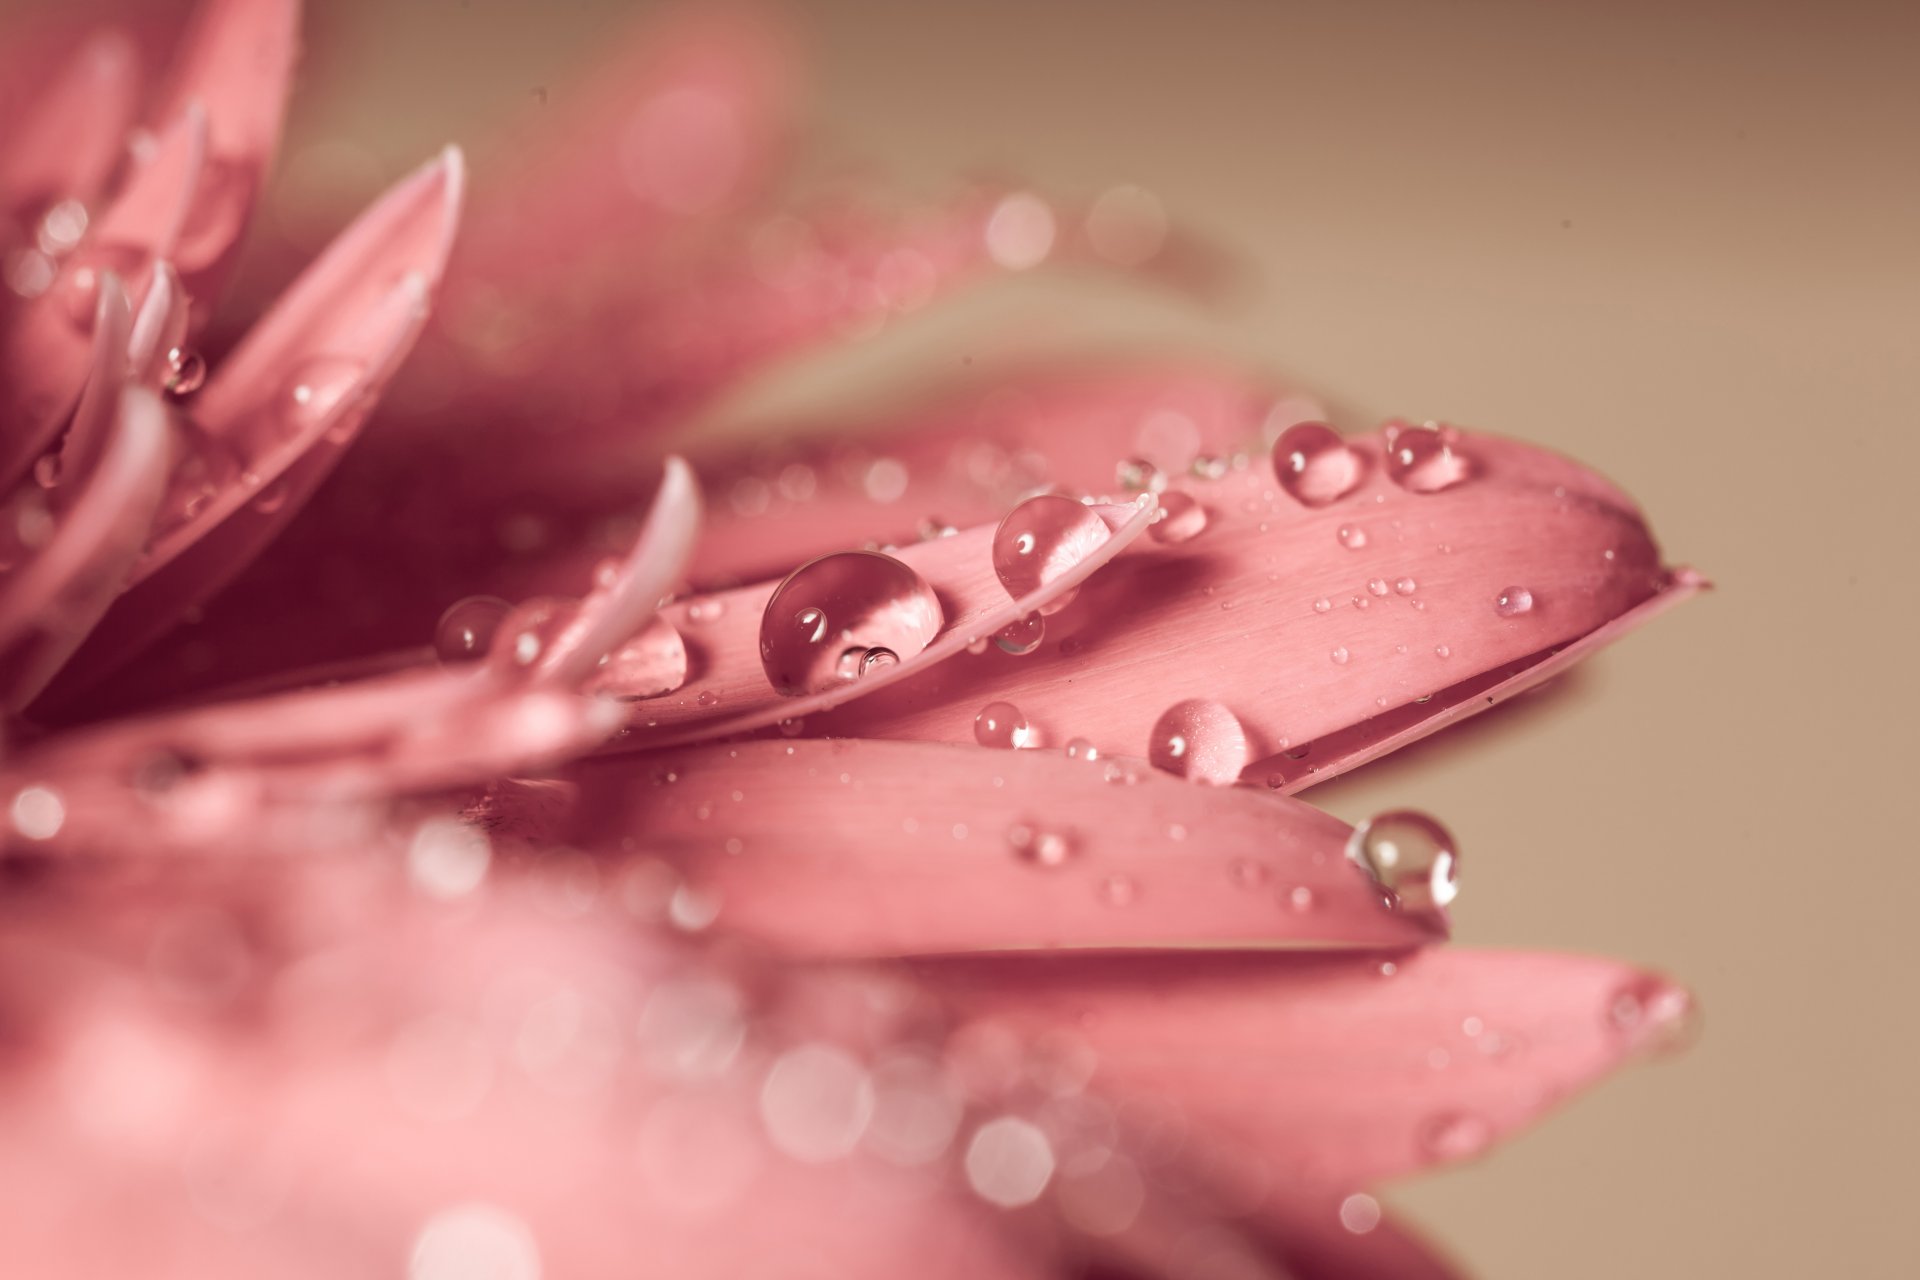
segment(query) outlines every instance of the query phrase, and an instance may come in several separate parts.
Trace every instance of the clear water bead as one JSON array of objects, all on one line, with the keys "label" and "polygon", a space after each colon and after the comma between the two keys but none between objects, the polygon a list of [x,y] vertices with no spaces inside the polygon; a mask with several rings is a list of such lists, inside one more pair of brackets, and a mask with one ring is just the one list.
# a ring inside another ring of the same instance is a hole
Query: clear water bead
[{"label": "clear water bead", "polygon": [[1021,822],[1008,830],[1008,846],[1021,860],[1043,867],[1051,868],[1063,865],[1072,858],[1074,850],[1071,840],[1063,833]]},{"label": "clear water bead", "polygon": [[1250,749],[1243,727],[1231,711],[1218,703],[1203,699],[1189,699],[1171,706],[1155,723],[1149,745],[1149,761],[1157,768],[1197,782],[1213,785],[1231,785],[1250,760]]},{"label": "clear water bead", "polygon": [[1359,455],[1347,445],[1341,436],[1324,422],[1298,422],[1281,433],[1273,448],[1272,459],[1276,477],[1282,490],[1301,504],[1310,507],[1326,506],[1349,493],[1359,481],[1362,469]]},{"label": "clear water bead", "polygon": [[1013,703],[998,701],[986,705],[976,716],[974,730],[976,741],[982,746],[1000,749],[1014,749],[1031,745],[1033,734],[1025,715]]},{"label": "clear water bead", "polygon": [[1164,490],[1167,482],[1165,474],[1149,460],[1135,457],[1122,459],[1116,466],[1116,482],[1122,491],[1132,493],[1147,492],[1157,494]]},{"label": "clear water bead", "polygon": [[776,588],[762,615],[759,646],[763,667],[774,690],[789,697],[822,692],[917,655],[936,637],[945,619],[933,590],[919,574],[903,562],[878,552],[851,551],[828,554],[800,566]]},{"label": "clear water bead", "polygon": [[1454,900],[1457,893],[1457,855],[1452,835],[1432,817],[1418,811],[1402,810],[1379,814],[1356,828],[1347,844],[1348,857],[1395,897],[1400,909],[1419,914],[1437,914]]},{"label": "clear water bead", "polygon": [[1028,615],[996,633],[993,639],[996,646],[1004,652],[1014,656],[1024,656],[1035,652],[1045,639],[1045,620],[1039,613]]},{"label": "clear water bead", "polygon": [[1534,606],[1534,598],[1530,589],[1520,586],[1509,586],[1501,591],[1496,598],[1495,607],[1497,614],[1502,617],[1515,617],[1529,613]]},{"label": "clear water bead", "polygon": [[1471,468],[1468,458],[1457,446],[1457,433],[1451,429],[1428,425],[1419,427],[1405,426],[1390,434],[1385,468],[1389,478],[1404,489],[1418,494],[1434,493],[1456,485],[1468,477]]},{"label": "clear water bead", "polygon": [[[1018,600],[1067,573],[1111,538],[1111,533],[1104,521],[1083,503],[1062,496],[1049,494],[1033,497],[1016,506],[997,527],[992,546],[992,561],[996,573],[1008,593]],[[1071,591],[1051,602],[1040,611],[1049,615],[1071,603]]]},{"label": "clear water bead", "polygon": [[1096,745],[1084,737],[1075,737],[1068,741],[1065,748],[1068,758],[1089,762],[1093,762],[1101,759],[1101,753]]},{"label": "clear water bead", "polygon": [[207,362],[199,352],[189,348],[173,347],[166,354],[167,371],[163,380],[163,389],[172,396],[183,398],[192,394],[204,384],[207,373]]},{"label": "clear water bead", "polygon": [[677,629],[663,616],[656,614],[639,631],[603,658],[587,687],[588,692],[628,700],[657,697],[677,689],[686,681],[688,660],[684,641]]},{"label": "clear water bead", "polygon": [[1368,536],[1363,528],[1353,525],[1341,525],[1337,531],[1337,537],[1340,543],[1349,550],[1359,550],[1365,548],[1368,544]]},{"label": "clear water bead", "polygon": [[1149,528],[1150,535],[1157,541],[1164,544],[1176,544],[1188,541],[1204,531],[1208,523],[1207,509],[1191,496],[1181,492],[1174,491],[1163,494],[1160,500],[1160,515]]},{"label": "clear water bead", "polygon": [[434,645],[437,656],[444,665],[478,660],[485,657],[501,624],[512,611],[512,604],[502,599],[491,596],[470,596],[454,603],[442,615],[436,627]]}]

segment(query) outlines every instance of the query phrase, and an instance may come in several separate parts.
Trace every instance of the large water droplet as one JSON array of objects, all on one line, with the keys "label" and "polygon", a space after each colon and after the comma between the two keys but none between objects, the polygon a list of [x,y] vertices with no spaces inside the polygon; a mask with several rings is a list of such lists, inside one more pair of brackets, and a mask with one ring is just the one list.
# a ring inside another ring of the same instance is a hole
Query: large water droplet
[{"label": "large water droplet", "polygon": [[994,642],[999,649],[1011,655],[1022,656],[1035,652],[1045,639],[1045,620],[1039,613],[1033,613],[1013,623],[994,635]]},{"label": "large water droplet", "polygon": [[1299,422],[1286,429],[1276,441],[1272,453],[1274,469],[1281,488],[1304,506],[1319,507],[1332,503],[1352,490],[1362,474],[1360,456],[1325,422]]},{"label": "large water droplet", "polygon": [[1013,749],[1029,746],[1032,740],[1032,730],[1024,714],[1011,702],[997,701],[987,705],[977,714],[974,729],[976,741],[982,746],[1001,749]]},{"label": "large water droplet", "polygon": [[1401,909],[1418,914],[1437,914],[1455,899],[1457,891],[1457,855],[1452,837],[1440,823],[1422,812],[1404,810],[1381,813],[1356,828],[1347,845],[1347,856],[1394,896]]},{"label": "large water droplet", "polygon": [[492,596],[470,596],[456,602],[443,613],[436,627],[434,646],[440,662],[450,664],[478,660],[486,655],[501,624],[513,609],[509,602]]},{"label": "large water droplet", "polygon": [[[1087,506],[1070,498],[1048,494],[1024,500],[1000,522],[993,541],[992,558],[996,574],[1010,595],[1017,599],[1032,593],[1075,567],[1112,536],[1106,524]],[[1069,604],[1073,593],[1068,592],[1041,609],[1041,613],[1053,613]]]},{"label": "large water droplet", "polygon": [[1154,726],[1149,747],[1149,761],[1156,767],[1194,781],[1215,785],[1231,785],[1249,761],[1250,750],[1244,730],[1232,712],[1218,703],[1202,699],[1191,699],[1176,704],[1161,715]]},{"label": "large water droplet", "polygon": [[1529,613],[1534,606],[1534,597],[1530,589],[1520,586],[1509,586],[1500,592],[1495,601],[1496,612],[1502,617],[1515,617]]},{"label": "large water droplet", "polygon": [[687,651],[681,635],[665,617],[656,614],[641,630],[604,658],[587,686],[589,692],[630,700],[656,697],[679,688],[685,681],[688,669]]},{"label": "large water droplet", "polygon": [[1389,478],[1408,491],[1423,494],[1441,491],[1467,479],[1471,469],[1468,456],[1458,448],[1457,434],[1450,429],[1427,425],[1418,427],[1404,426],[1390,436],[1387,452],[1386,468]]},{"label": "large water droplet", "polygon": [[791,696],[821,692],[920,653],[938,633],[945,619],[933,590],[919,574],[902,562],[879,552],[851,551],[828,554],[800,566],[781,583],[767,604],[760,625],[760,653],[765,672],[776,691]]},{"label": "large water droplet", "polygon": [[1149,528],[1150,535],[1157,541],[1166,544],[1178,544],[1189,540],[1203,532],[1208,524],[1208,514],[1205,507],[1189,495],[1177,491],[1164,494],[1160,500],[1160,515]]}]

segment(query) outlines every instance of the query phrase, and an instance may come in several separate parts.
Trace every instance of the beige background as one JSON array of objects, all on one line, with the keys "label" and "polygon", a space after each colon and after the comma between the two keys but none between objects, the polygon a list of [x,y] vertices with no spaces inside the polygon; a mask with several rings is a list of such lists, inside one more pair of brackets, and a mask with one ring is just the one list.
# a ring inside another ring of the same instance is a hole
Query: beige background
[{"label": "beige background", "polygon": [[[1075,342],[1166,331],[1290,372],[1332,399],[1350,428],[1399,412],[1519,434],[1583,457],[1642,499],[1673,559],[1700,565],[1721,588],[1594,662],[1560,691],[1312,794],[1350,819],[1392,802],[1434,809],[1462,836],[1468,877],[1458,916],[1461,942],[1599,950],[1666,968],[1694,984],[1707,1010],[1705,1036],[1687,1057],[1633,1071],[1477,1166],[1406,1185],[1391,1197],[1487,1277],[1912,1275],[1920,1256],[1914,915],[1920,908],[1920,855],[1906,833],[1915,753],[1915,501],[1920,383],[1920,6],[1858,4],[1036,4],[1007,0],[897,5],[838,0],[798,11],[815,60],[814,118],[831,155],[869,160],[924,188],[956,170],[1018,172],[1069,196],[1132,180],[1157,191],[1177,218],[1241,256],[1247,283],[1215,309],[1116,299],[1069,328]],[[313,68],[296,103],[292,151],[339,136],[377,149],[369,186],[449,138],[479,144],[625,20],[627,5],[525,0],[316,3]],[[985,303],[1016,328],[1058,303],[1032,288]]]}]

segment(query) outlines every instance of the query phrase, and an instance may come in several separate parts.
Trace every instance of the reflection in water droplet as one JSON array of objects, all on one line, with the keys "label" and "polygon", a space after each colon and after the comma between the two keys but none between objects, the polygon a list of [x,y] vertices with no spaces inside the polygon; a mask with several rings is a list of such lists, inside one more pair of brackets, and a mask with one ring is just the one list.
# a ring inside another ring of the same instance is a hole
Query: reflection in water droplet
[{"label": "reflection in water droplet", "polygon": [[190,348],[172,347],[166,354],[167,372],[163,380],[163,389],[169,394],[177,398],[184,398],[191,395],[203,385],[207,374],[207,362],[199,352]]},{"label": "reflection in water droplet", "polygon": [[681,635],[664,616],[656,614],[635,634],[602,660],[587,686],[587,691],[629,701],[659,696],[677,689],[685,682],[688,670],[687,652]]},{"label": "reflection in water droplet", "polygon": [[1319,613],[1326,613],[1332,608],[1331,602],[1327,597],[1322,597],[1315,600],[1313,604],[1313,609]]},{"label": "reflection in water droplet", "polygon": [[1023,656],[1035,652],[1045,639],[1045,620],[1039,613],[1033,613],[1013,623],[994,635],[994,644],[1004,652],[1016,656]]},{"label": "reflection in water droplet", "polygon": [[1149,760],[1155,767],[1196,782],[1217,785],[1231,785],[1249,761],[1250,749],[1243,727],[1230,710],[1217,703],[1199,698],[1179,702],[1162,714],[1154,726],[1149,745]]},{"label": "reflection in water droplet", "polygon": [[1338,665],[1344,665],[1348,663],[1351,655],[1345,646],[1336,646],[1330,653],[1331,660]]},{"label": "reflection in water droplet", "polygon": [[829,554],[804,564],[785,579],[770,597],[761,620],[759,647],[764,670],[776,691],[792,697],[827,690],[920,653],[937,636],[945,618],[931,587],[908,565],[878,552],[853,551]]},{"label": "reflection in water droplet", "polygon": [[1165,489],[1167,478],[1153,463],[1141,458],[1125,458],[1116,465],[1116,480],[1121,490],[1132,493],[1147,492],[1158,494]]},{"label": "reflection in water droplet", "polygon": [[1354,525],[1341,525],[1337,531],[1337,538],[1343,546],[1350,550],[1359,550],[1367,546],[1368,538],[1364,529]]},{"label": "reflection in water droplet", "polygon": [[1412,595],[1417,589],[1417,582],[1410,577],[1402,577],[1395,582],[1394,589],[1399,595]]},{"label": "reflection in water droplet", "polygon": [[1698,1010],[1690,992],[1649,975],[1633,979],[1614,991],[1604,1008],[1607,1025],[1615,1033],[1657,1053],[1666,1053],[1684,1047],[1698,1030]]},{"label": "reflection in water droplet", "polygon": [[1065,748],[1068,758],[1091,762],[1099,760],[1101,755],[1096,745],[1084,737],[1075,737],[1068,741]]},{"label": "reflection in water droplet", "polygon": [[1275,443],[1272,453],[1274,469],[1281,488],[1302,505],[1315,508],[1328,505],[1351,491],[1361,476],[1361,459],[1330,426],[1320,422],[1300,422],[1286,429]]},{"label": "reflection in water droplet", "polygon": [[1383,597],[1388,594],[1388,585],[1383,578],[1374,578],[1369,580],[1367,587],[1370,593],[1376,597]]},{"label": "reflection in water droplet", "polygon": [[1467,478],[1471,469],[1467,455],[1458,448],[1455,431],[1429,426],[1403,427],[1391,435],[1387,450],[1386,470],[1390,479],[1407,491],[1423,494],[1436,492],[1449,488]]},{"label": "reflection in water droplet", "polygon": [[436,627],[434,645],[439,661],[448,664],[479,660],[487,654],[500,625],[513,609],[509,602],[492,596],[470,596],[454,603],[442,615]]},{"label": "reflection in water droplet", "polygon": [[1457,855],[1452,837],[1434,818],[1414,810],[1384,812],[1361,824],[1348,839],[1347,856],[1394,896],[1400,908],[1415,914],[1438,915],[1457,895]]},{"label": "reflection in water droplet", "polygon": [[1513,617],[1523,615],[1530,612],[1534,606],[1534,596],[1528,588],[1520,586],[1511,586],[1504,589],[1498,596],[1495,603],[1496,612],[1502,617]]},{"label": "reflection in water droplet", "polygon": [[976,741],[982,746],[1001,749],[1014,749],[1029,746],[1033,737],[1031,728],[1024,714],[1013,703],[997,701],[986,705],[976,716],[974,730]]},{"label": "reflection in water droplet", "polygon": [[[1017,599],[1032,593],[1075,567],[1112,537],[1106,523],[1085,505],[1069,498],[1051,494],[1036,496],[1021,503],[1002,520],[993,538],[992,561],[997,576],[1010,595]],[[1044,607],[1040,612],[1052,614],[1069,604],[1073,593],[1069,592]]]},{"label": "reflection in water droplet", "polygon": [[1176,544],[1188,541],[1204,531],[1208,523],[1208,514],[1205,507],[1189,495],[1177,491],[1164,494],[1160,500],[1160,513],[1148,530],[1155,540],[1164,544]]}]

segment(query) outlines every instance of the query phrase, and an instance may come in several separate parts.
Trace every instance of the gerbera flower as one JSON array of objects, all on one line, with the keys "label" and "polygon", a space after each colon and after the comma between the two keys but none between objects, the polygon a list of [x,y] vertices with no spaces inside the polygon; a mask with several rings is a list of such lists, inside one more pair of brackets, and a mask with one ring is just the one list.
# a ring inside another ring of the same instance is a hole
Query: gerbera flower
[{"label": "gerbera flower", "polygon": [[[274,138],[297,32],[291,4],[210,0],[183,36],[169,88],[147,103],[126,37],[38,32],[8,42],[15,131],[0,161],[7,236],[0,675],[11,711],[0,995],[9,1262],[26,1274],[605,1275],[641,1268],[673,1276],[1435,1276],[1446,1266],[1380,1215],[1379,1180],[1472,1155],[1682,1024],[1687,997],[1662,979],[1599,959],[1443,948],[1459,855],[1438,821],[1394,811],[1352,830],[1292,794],[1526,690],[1700,586],[1666,567],[1632,501],[1588,470],[1534,448],[1432,422],[1342,438],[1308,398],[1213,369],[1171,367],[1051,374],[824,439],[669,446],[669,426],[773,354],[882,323],[969,276],[1076,254],[1137,266],[1166,252],[1157,209],[1130,192],[1075,214],[1021,190],[980,191],[944,210],[887,218],[856,202],[770,215],[785,80],[758,29],[698,17],[615,69],[488,197],[449,267],[464,165],[450,150],[375,203],[227,353],[208,321]],[[323,487],[440,298],[444,319],[350,463]]]}]

